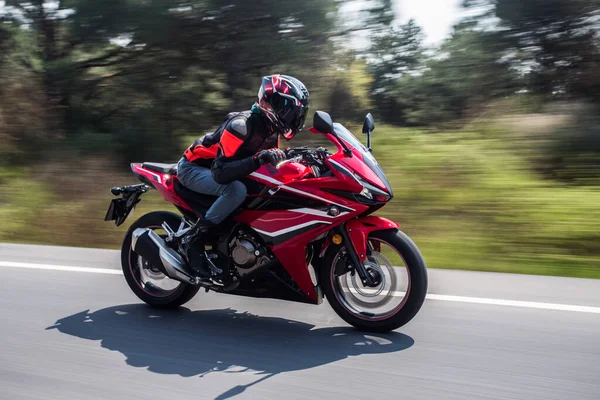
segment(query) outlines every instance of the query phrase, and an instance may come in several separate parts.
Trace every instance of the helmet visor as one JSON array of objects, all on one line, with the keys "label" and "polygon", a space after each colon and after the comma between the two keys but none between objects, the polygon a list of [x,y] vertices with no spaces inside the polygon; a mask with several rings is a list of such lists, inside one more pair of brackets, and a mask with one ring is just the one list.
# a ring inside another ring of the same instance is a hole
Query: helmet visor
[{"label": "helmet visor", "polygon": [[277,93],[274,97],[272,102],[274,111],[281,119],[286,128],[286,132],[282,133],[282,135],[286,140],[290,140],[292,138],[304,127],[308,111],[308,105],[303,104],[294,97],[289,95]]},{"label": "helmet visor", "polygon": [[281,135],[287,140],[292,139],[297,133],[303,129],[305,125],[305,121],[308,113],[308,108],[300,106],[294,108],[293,112],[285,116],[291,116],[290,121],[286,118],[286,125],[289,129]]}]

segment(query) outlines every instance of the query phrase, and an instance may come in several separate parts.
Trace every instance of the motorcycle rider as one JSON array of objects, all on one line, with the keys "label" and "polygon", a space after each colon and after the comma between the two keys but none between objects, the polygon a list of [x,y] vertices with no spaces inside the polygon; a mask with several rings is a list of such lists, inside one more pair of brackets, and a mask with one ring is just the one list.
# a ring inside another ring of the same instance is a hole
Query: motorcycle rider
[{"label": "motorcycle rider", "polygon": [[223,221],[245,201],[247,193],[245,185],[239,181],[265,164],[270,163],[274,166],[286,158],[285,153],[279,149],[279,135],[288,140],[292,139],[304,126],[309,107],[309,92],[303,83],[294,77],[277,74],[263,77],[258,93],[258,100],[249,111],[229,113],[222,124],[217,130],[198,139],[186,150],[178,165],[178,179],[183,186],[197,193],[219,197],[205,214],[181,240],[180,250],[199,277],[208,278],[211,274],[204,253],[188,252],[192,243],[205,238],[213,228]]}]

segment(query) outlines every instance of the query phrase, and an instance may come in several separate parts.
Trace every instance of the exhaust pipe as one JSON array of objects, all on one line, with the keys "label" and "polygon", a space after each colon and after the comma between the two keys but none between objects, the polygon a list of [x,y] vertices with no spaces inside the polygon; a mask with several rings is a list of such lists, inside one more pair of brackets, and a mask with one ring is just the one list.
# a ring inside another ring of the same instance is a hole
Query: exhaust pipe
[{"label": "exhaust pipe", "polygon": [[197,279],[188,273],[183,258],[175,251],[167,246],[164,240],[155,232],[148,228],[138,228],[133,231],[132,238],[132,250],[148,261],[152,266],[156,267],[164,274],[170,278],[189,284],[197,284]]}]

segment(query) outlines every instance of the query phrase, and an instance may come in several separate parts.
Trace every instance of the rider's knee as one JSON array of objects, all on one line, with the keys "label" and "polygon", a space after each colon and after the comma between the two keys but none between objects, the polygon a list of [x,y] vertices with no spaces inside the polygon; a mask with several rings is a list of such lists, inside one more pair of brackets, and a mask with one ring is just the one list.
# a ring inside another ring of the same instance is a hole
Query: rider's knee
[{"label": "rider's knee", "polygon": [[226,191],[229,195],[237,199],[245,199],[247,195],[247,189],[246,187],[242,182],[238,181],[234,181],[229,184]]}]

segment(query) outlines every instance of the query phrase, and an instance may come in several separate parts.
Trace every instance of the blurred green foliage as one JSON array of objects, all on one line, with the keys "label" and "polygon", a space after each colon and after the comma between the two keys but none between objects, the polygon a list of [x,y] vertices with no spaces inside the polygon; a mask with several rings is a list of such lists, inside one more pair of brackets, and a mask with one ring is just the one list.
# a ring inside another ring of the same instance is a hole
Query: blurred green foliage
[{"label": "blurred green foliage", "polygon": [[442,134],[429,134],[415,130],[388,128],[380,129],[374,142],[374,153],[383,165],[394,188],[396,198],[381,213],[401,223],[405,231],[413,237],[422,249],[429,266],[436,268],[447,268],[514,272],[600,278],[600,207],[600,187],[572,187],[567,184],[549,181],[533,171],[527,160],[517,155],[506,142],[512,133],[500,124],[492,128],[488,119],[485,126],[474,126],[459,132],[446,132]]},{"label": "blurred green foliage", "polygon": [[[507,140],[512,138],[514,126],[504,120],[477,122],[462,130],[433,134],[429,131],[383,126],[376,127],[373,143],[374,154],[385,170],[394,189],[395,199],[378,213],[401,223],[402,229],[414,239],[421,249],[429,267],[600,278],[600,207],[600,187],[573,187],[567,183],[549,181],[535,171],[527,159],[516,154]],[[78,165],[77,174],[73,174],[71,164],[64,160],[42,168],[15,169],[6,167],[0,173],[0,217],[4,222],[0,235],[0,241],[118,248],[125,230],[135,218],[149,211],[159,209],[175,210],[154,191],[147,194],[127,223],[118,229],[102,220],[111,197],[106,188],[136,181],[130,174],[109,173],[118,169],[99,160],[90,159]],[[529,120],[518,120],[510,122],[525,126]],[[347,125],[358,132],[358,126]]]},{"label": "blurred green foliage", "polygon": [[[593,277],[600,277],[600,215],[600,135],[598,113],[600,102],[600,50],[598,39],[600,4],[597,0],[464,0],[469,16],[454,26],[451,36],[437,46],[424,46],[422,29],[413,21],[397,25],[391,0],[308,0],[300,2],[223,0],[128,0],[82,1],[7,0],[0,10],[0,241],[107,247],[118,247],[123,230],[102,222],[109,199],[107,188],[135,181],[127,168],[130,162],[146,160],[176,162],[186,145],[218,124],[227,112],[249,108],[254,103],[261,76],[277,72],[293,75],[305,82],[311,91],[312,109],[324,109],[359,133],[363,115],[372,111],[378,124],[374,141],[375,154],[389,175],[397,198],[380,212],[399,221],[421,247],[430,267],[505,271]],[[167,206],[156,193],[146,195],[135,215]],[[322,144],[315,135],[305,135],[296,144]]]}]

